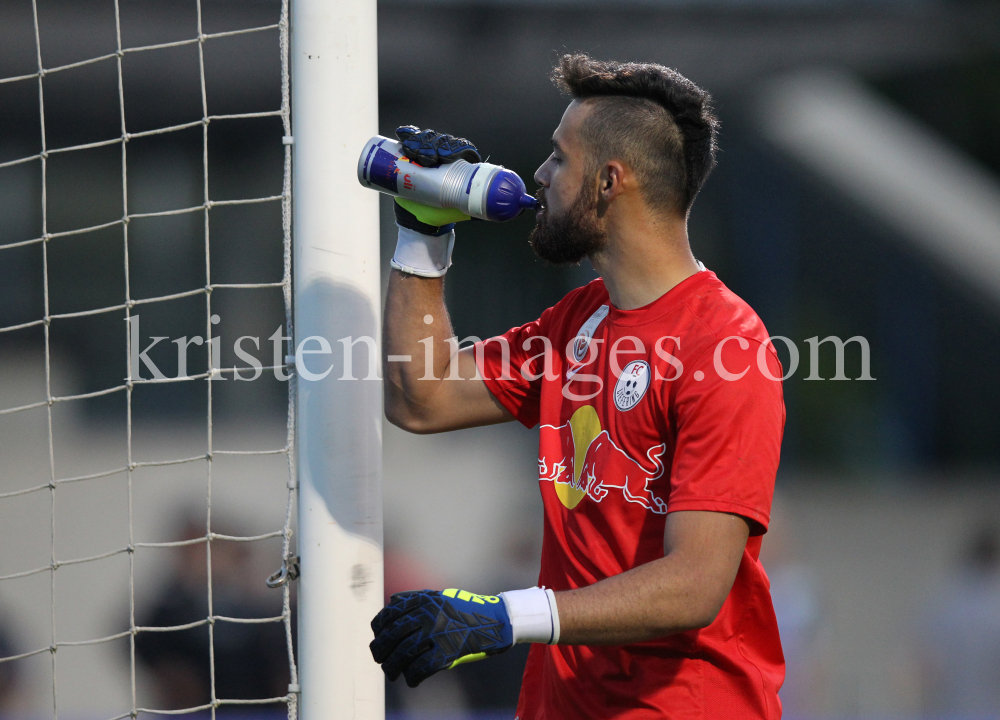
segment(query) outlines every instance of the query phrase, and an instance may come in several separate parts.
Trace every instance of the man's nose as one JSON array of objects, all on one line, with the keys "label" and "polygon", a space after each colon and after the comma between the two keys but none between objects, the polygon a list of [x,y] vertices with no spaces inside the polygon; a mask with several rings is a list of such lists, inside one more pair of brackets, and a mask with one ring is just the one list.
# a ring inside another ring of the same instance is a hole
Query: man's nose
[{"label": "man's nose", "polygon": [[548,161],[546,161],[536,170],[533,176],[534,181],[539,185],[546,188],[548,187],[549,174],[547,169]]}]

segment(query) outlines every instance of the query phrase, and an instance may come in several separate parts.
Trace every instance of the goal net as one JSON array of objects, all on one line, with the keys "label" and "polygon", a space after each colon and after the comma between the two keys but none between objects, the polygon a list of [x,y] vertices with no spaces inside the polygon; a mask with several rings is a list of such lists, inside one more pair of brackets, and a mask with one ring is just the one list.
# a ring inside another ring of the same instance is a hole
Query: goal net
[{"label": "goal net", "polygon": [[291,337],[291,145],[288,0],[141,2],[134,0],[9,0],[1,11],[0,104],[0,299],[0,708],[37,717],[135,718],[143,714],[234,713],[252,706],[296,717],[298,683],[293,641],[295,554],[293,542],[295,386],[284,340]]}]

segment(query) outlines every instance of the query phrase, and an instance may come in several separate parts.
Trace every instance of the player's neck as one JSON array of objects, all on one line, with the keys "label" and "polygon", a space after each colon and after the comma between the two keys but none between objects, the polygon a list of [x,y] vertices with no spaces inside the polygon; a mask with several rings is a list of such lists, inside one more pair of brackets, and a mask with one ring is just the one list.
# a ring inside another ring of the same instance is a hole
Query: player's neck
[{"label": "player's neck", "polygon": [[699,266],[690,249],[685,218],[657,218],[646,213],[631,212],[620,218],[608,217],[608,240],[606,248],[590,258],[595,269],[602,277],[613,305],[622,311],[638,308],[653,302],[684,280],[699,271]]}]

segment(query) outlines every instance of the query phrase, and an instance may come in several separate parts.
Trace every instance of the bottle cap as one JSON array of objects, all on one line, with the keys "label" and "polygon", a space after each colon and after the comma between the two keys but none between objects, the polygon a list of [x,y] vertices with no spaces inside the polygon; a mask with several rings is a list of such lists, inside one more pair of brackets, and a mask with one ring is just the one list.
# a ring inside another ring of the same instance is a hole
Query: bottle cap
[{"label": "bottle cap", "polygon": [[525,209],[537,207],[537,201],[525,192],[525,185],[522,179],[514,172],[504,168],[499,171],[493,179],[488,190],[485,206],[487,218],[494,221],[506,221],[514,219]]}]

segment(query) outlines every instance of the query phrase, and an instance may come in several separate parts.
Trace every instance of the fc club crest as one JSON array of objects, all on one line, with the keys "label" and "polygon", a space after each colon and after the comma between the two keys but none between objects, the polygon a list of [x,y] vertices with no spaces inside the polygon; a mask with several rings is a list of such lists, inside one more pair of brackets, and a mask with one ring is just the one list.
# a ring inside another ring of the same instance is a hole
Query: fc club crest
[{"label": "fc club crest", "polygon": [[626,365],[617,381],[614,391],[614,398],[616,406],[620,411],[627,411],[631,409],[642,399],[650,384],[650,367],[648,363],[638,359]]}]

